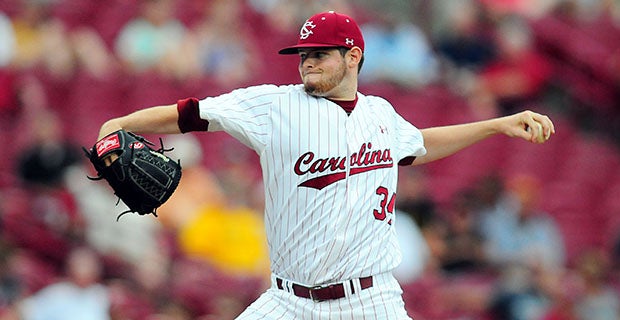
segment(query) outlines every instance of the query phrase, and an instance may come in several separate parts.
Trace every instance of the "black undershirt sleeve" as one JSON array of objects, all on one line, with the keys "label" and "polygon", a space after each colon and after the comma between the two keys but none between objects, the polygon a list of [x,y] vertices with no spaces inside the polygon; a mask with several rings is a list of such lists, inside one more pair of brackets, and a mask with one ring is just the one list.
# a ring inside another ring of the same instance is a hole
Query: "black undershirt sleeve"
[{"label": "black undershirt sleeve", "polygon": [[400,166],[407,166],[412,164],[416,158],[415,156],[407,156],[399,161],[398,164]]}]

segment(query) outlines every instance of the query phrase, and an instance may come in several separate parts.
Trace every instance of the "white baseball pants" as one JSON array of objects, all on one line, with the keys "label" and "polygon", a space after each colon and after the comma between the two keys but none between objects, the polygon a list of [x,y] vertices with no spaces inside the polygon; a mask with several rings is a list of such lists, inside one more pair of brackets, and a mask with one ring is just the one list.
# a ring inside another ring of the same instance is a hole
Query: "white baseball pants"
[{"label": "white baseball pants", "polygon": [[279,289],[276,283],[276,277],[272,275],[272,286],[244,311],[237,319],[242,320],[248,320],[263,319],[267,320],[286,319],[302,319],[315,320],[330,319],[351,320],[368,319],[411,320],[405,310],[401,287],[391,273],[384,273],[373,277],[373,286],[362,291],[359,281],[352,281],[353,291],[349,285],[345,285],[345,298],[316,302],[310,299],[297,297],[292,292],[292,282],[284,280],[284,289]]}]

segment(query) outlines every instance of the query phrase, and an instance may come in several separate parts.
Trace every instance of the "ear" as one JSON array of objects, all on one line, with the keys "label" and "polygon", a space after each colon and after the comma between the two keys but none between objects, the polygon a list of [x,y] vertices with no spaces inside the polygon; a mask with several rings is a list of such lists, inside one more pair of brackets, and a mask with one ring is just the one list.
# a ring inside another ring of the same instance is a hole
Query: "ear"
[{"label": "ear", "polygon": [[356,46],[349,50],[348,55],[350,60],[349,61],[351,67],[353,67],[357,68],[357,66],[360,62],[363,54],[362,49]]}]

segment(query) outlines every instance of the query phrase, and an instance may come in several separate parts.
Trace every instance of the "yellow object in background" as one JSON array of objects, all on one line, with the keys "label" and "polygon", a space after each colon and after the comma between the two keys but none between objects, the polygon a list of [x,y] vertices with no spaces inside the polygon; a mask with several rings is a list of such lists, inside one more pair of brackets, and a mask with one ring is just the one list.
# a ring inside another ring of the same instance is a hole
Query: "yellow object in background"
[{"label": "yellow object in background", "polygon": [[227,273],[254,275],[269,274],[269,260],[263,220],[260,214],[246,207],[231,208],[208,206],[200,209],[193,220],[186,224],[179,232],[179,244],[186,255],[205,259],[216,267]]}]

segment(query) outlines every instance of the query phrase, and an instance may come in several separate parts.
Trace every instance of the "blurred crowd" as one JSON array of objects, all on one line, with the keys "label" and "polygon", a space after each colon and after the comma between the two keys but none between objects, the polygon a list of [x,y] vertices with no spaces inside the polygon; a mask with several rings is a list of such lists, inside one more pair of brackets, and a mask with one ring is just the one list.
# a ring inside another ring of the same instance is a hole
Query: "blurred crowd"
[{"label": "blurred crowd", "polygon": [[417,319],[544,320],[620,320],[620,32],[620,2],[611,0],[414,0],[323,0],[319,1],[247,0],[3,0],[0,5],[0,141],[5,153],[0,159],[0,319],[132,319],[138,320],[233,319],[269,285],[269,264],[262,218],[263,206],[262,180],[257,156],[231,137],[218,133],[162,137],[161,143],[175,148],[169,155],[182,161],[184,175],[177,191],[155,216],[124,215],[117,223],[116,216],[125,209],[104,182],[91,182],[86,176],[95,176],[80,147],[93,145],[103,120],[149,106],[171,103],[190,96],[202,98],[254,83],[298,83],[297,59],[278,56],[275,52],[295,39],[303,20],[315,12],[334,9],[357,17],[367,43],[360,92],[387,97],[404,116],[419,128],[494,117],[528,108],[548,113],[556,121],[557,135],[545,145],[535,146],[498,137],[435,164],[402,170],[396,210],[404,263],[396,270],[410,315]]}]

